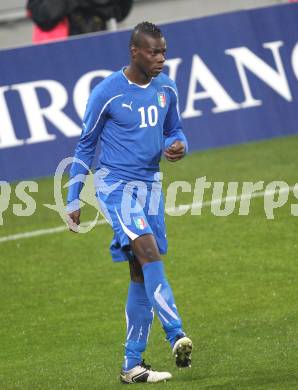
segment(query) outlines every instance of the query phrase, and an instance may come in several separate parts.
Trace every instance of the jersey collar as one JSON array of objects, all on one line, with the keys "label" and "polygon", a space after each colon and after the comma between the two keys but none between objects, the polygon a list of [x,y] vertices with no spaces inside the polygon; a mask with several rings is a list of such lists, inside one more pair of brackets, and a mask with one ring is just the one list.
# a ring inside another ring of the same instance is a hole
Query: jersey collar
[{"label": "jersey collar", "polygon": [[152,77],[149,83],[144,85],[140,85],[129,80],[125,74],[124,71],[126,68],[127,67],[123,67],[121,71],[122,73],[122,74],[127,81],[130,85],[135,85],[140,88],[145,89],[150,85],[153,79]]}]

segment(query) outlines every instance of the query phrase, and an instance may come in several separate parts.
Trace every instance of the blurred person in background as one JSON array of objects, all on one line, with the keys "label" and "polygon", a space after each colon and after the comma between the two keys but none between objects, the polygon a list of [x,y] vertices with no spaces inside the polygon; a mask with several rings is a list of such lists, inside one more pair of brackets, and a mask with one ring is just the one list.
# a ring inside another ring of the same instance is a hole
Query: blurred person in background
[{"label": "blurred person in background", "polygon": [[132,8],[133,0],[28,0],[27,5],[27,9],[29,16],[35,24],[33,31],[33,42],[38,43],[58,39],[62,39],[72,35],[90,33],[107,29],[107,22],[112,19],[119,23],[126,18]]}]

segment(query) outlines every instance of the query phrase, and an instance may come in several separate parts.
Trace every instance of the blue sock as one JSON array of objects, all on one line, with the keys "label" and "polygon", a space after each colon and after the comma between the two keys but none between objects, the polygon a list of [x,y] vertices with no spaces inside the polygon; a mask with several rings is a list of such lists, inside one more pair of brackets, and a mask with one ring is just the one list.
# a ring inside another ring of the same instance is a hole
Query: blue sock
[{"label": "blue sock", "polygon": [[182,329],[182,322],[175,304],[173,293],[169,284],[165,276],[164,267],[162,261],[158,260],[153,262],[144,264],[142,268],[144,276],[145,286],[147,295],[159,318],[166,333],[167,337],[172,347],[174,346],[176,337],[185,334]]},{"label": "blue sock", "polygon": [[154,315],[154,312],[146,293],[145,287],[143,283],[138,283],[131,281],[128,292],[128,297],[126,307],[127,335],[125,346],[125,354],[123,366],[123,370],[127,371],[131,369],[142,362],[142,352],[144,352],[147,344]]}]

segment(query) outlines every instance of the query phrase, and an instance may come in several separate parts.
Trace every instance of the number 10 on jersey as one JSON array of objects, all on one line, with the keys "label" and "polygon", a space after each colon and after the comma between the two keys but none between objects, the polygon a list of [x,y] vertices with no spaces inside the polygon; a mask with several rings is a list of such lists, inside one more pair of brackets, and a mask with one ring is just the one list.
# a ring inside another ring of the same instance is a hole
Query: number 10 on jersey
[{"label": "number 10 on jersey", "polygon": [[156,106],[152,105],[148,107],[147,112],[145,108],[146,107],[141,107],[137,110],[140,112],[141,118],[141,123],[140,128],[144,128],[148,127],[148,124],[152,127],[156,125],[158,121],[158,110]]}]

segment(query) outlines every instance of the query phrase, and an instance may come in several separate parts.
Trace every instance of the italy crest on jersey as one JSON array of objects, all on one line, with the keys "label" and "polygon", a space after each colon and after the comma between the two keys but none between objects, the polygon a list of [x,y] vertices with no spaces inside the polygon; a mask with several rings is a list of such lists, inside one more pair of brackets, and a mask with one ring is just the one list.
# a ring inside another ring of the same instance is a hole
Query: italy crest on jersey
[{"label": "italy crest on jersey", "polygon": [[158,92],[158,102],[160,107],[163,108],[166,106],[166,96],[164,92]]},{"label": "italy crest on jersey", "polygon": [[146,222],[143,217],[135,217],[133,218],[135,223],[135,224],[138,229],[143,230],[146,228]]}]

